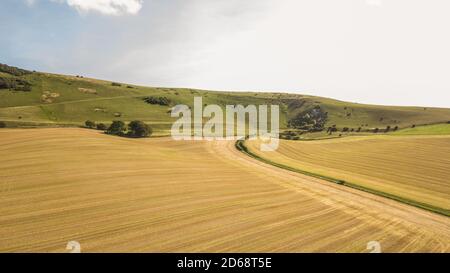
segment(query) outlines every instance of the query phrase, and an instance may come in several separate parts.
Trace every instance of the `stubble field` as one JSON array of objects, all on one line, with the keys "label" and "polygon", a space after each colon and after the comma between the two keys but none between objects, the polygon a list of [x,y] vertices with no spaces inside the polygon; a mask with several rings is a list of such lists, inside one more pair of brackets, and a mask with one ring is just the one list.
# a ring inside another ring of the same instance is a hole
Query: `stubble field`
[{"label": "stubble field", "polygon": [[80,242],[82,252],[367,252],[366,248],[368,241],[380,241],[383,252],[450,252],[450,222],[449,218],[380,197],[267,165],[236,150],[233,142],[175,142],[171,138],[133,139],[117,138],[87,129],[0,129],[0,252],[66,252],[66,243],[73,240]]},{"label": "stubble field", "polygon": [[446,135],[438,136],[386,136],[353,137],[315,141],[290,141],[282,140],[279,149],[274,152],[261,152],[257,141],[247,141],[246,144],[251,152],[261,157],[286,166],[348,182],[379,191],[395,195],[410,200],[431,205],[448,212],[450,208],[450,136]]}]

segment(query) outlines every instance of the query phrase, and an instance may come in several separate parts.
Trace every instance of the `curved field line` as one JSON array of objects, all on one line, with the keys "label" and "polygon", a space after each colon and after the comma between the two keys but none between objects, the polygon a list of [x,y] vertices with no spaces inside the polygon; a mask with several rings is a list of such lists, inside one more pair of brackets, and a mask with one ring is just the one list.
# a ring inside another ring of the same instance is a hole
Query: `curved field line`
[{"label": "curved field line", "polygon": [[380,191],[370,188],[359,185],[341,180],[331,177],[318,174],[295,168],[282,164],[274,162],[268,159],[259,156],[249,150],[245,145],[244,140],[239,140],[234,144],[237,149],[245,154],[263,162],[289,171],[295,172],[317,178],[341,185],[356,189],[390,199],[413,206],[446,216],[450,218],[450,211],[445,209],[428,204],[405,198],[395,195]]},{"label": "curved field line", "polygon": [[446,217],[348,187],[344,187],[315,178],[281,169],[250,157],[237,150],[234,141],[175,141],[169,138],[130,139],[107,136],[92,129],[0,129],[0,150],[3,155],[0,160],[0,252],[65,252],[67,242],[75,240],[81,244],[83,252],[363,252],[367,252],[366,246],[369,241],[379,241],[383,252],[450,252],[450,219]]}]

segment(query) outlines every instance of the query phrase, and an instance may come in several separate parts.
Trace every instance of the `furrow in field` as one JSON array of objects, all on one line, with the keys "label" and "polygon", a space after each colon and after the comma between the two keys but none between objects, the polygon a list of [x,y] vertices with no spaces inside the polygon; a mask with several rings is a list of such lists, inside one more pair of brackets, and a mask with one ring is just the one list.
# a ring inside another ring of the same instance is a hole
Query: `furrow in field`
[{"label": "furrow in field", "polygon": [[379,241],[386,252],[450,252],[450,219],[368,194],[276,168],[250,158],[236,150],[233,142],[210,142],[174,141],[169,138],[144,139],[140,140],[111,137],[88,129],[54,129],[0,130],[0,142],[3,155],[0,160],[0,252],[64,252],[68,240],[80,241],[83,252],[344,252],[365,252],[368,241]]}]

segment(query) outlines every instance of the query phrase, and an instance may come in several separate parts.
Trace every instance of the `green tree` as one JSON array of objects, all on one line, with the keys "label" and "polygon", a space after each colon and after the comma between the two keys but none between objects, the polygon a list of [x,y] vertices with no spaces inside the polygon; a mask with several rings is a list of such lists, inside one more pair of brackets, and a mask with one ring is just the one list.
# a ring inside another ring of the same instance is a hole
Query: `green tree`
[{"label": "green tree", "polygon": [[91,121],[92,120],[88,120],[86,121],[85,122],[85,126],[88,128],[95,128],[96,125],[95,122]]},{"label": "green tree", "polygon": [[131,122],[130,122],[128,126],[128,135],[132,137],[146,137],[151,136],[152,132],[152,130],[150,126],[141,121],[136,120]]},{"label": "green tree", "polygon": [[121,121],[113,121],[109,128],[108,127],[107,132],[108,134],[117,135],[122,135],[124,132],[126,128],[125,123]]},{"label": "green tree", "polygon": [[98,130],[102,130],[103,131],[107,130],[107,126],[103,123],[99,123],[96,125],[96,129]]}]

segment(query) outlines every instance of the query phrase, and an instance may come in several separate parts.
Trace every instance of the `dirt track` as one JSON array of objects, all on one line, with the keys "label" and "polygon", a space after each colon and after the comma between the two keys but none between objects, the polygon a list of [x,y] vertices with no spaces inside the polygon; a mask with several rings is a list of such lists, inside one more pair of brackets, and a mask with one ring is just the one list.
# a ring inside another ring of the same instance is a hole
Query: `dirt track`
[{"label": "dirt track", "polygon": [[270,166],[248,157],[235,149],[233,142],[175,142],[168,138],[133,140],[106,136],[94,131],[78,129],[32,129],[26,130],[0,130],[0,183],[0,251],[27,252],[64,252],[67,242],[73,240],[79,241],[84,252],[120,251],[133,252],[365,252],[368,241],[379,241],[384,252],[450,252],[450,219],[389,200]]}]

